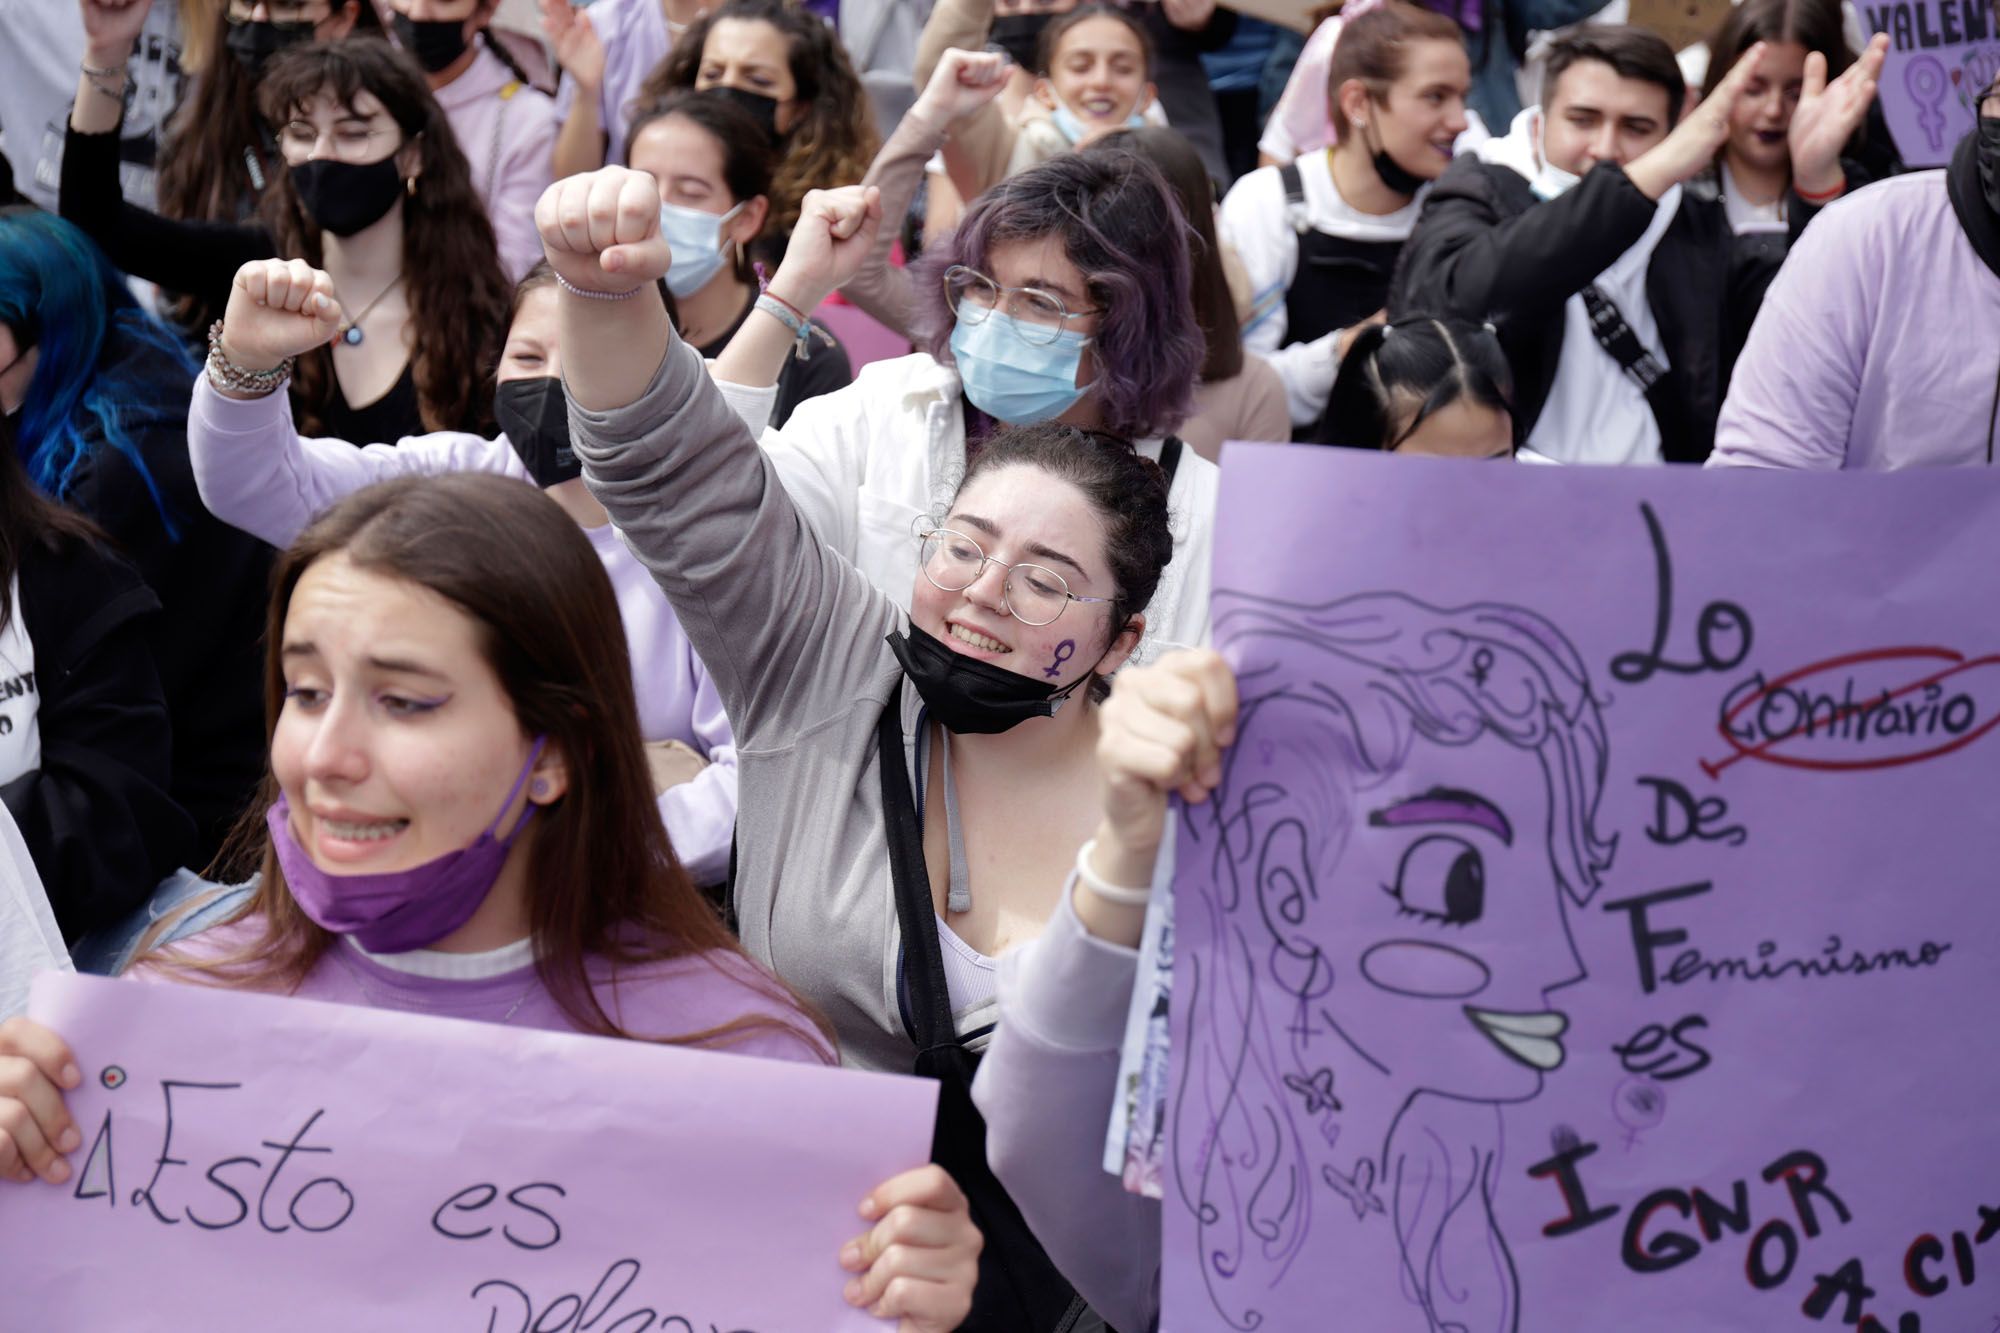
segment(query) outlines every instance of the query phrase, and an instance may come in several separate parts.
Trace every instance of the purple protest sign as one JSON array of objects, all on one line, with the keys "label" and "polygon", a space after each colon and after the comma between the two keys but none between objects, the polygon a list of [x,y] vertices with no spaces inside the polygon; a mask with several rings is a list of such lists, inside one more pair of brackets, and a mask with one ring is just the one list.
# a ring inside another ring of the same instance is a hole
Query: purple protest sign
[{"label": "purple protest sign", "polygon": [[1959,141],[1973,128],[1977,114],[1976,100],[2000,72],[2000,32],[1996,32],[1990,0],[1864,0],[1859,9],[1871,33],[1887,33],[1892,40],[1879,83],[1878,96],[1896,148],[1907,165],[1923,167],[1944,165]]},{"label": "purple protest sign", "polygon": [[0,1327],[119,1333],[166,1330],[395,1328],[500,1333],[774,1333],[891,1328],[843,1302],[839,1248],[866,1227],[855,1209],[873,1186],[928,1159],[936,1084],[921,1080],[189,986],[45,974],[34,983],[29,1014],[66,1037],[87,1075],[67,1102],[85,1137],[67,1186],[0,1184],[0,1246],[7,1287]]},{"label": "purple protest sign", "polygon": [[1163,1330],[1354,1328],[1372,1333],[1670,1333],[1839,1327],[1984,1333],[2000,1319],[2000,1067],[1992,1023],[2000,1004],[2000,822],[1990,810],[2000,766],[2000,479],[1963,472],[1816,475],[1515,467],[1234,444],[1225,452],[1214,571],[1216,642],[1237,670],[1244,711],[1216,799],[1184,810],[1177,850]]}]

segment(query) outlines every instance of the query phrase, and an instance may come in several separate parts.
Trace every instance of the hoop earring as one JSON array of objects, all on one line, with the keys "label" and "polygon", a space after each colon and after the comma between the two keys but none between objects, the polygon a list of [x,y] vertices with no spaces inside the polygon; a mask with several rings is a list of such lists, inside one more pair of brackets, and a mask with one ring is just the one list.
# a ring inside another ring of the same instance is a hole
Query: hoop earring
[{"label": "hoop earring", "polygon": [[413,174],[406,178],[406,191],[408,196],[414,198],[417,192],[417,177]]}]

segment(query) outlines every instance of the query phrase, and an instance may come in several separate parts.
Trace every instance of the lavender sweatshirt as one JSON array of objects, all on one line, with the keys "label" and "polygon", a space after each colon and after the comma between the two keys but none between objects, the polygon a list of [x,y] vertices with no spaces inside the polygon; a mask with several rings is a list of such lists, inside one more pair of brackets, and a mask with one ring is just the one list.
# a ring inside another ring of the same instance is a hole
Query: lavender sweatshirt
[{"label": "lavender sweatshirt", "polygon": [[1835,203],[1812,221],[1767,292],[1722,406],[1710,466],[1877,469],[1986,463],[2000,354],[2000,279],[1979,259],[1950,205],[1943,170],[1887,178]]},{"label": "lavender sweatshirt", "polygon": [[532,214],[541,194],[553,180],[553,150],[561,124],[553,98],[519,81],[505,63],[481,40],[474,60],[458,77],[435,93],[471,170],[473,186],[485,206],[494,231],[502,265],[510,280],[518,281],[545,253]]},{"label": "lavender sweatshirt", "polygon": [[[215,516],[278,547],[289,545],[318,514],[346,495],[388,477],[467,471],[493,472],[531,480],[507,439],[443,432],[359,448],[340,440],[300,438],[294,427],[288,395],[276,393],[241,401],[218,394],[203,373],[196,381],[188,419],[189,456],[201,498]],[[726,876],[737,805],[736,749],[722,701],[662,592],[609,524],[583,531],[601,558],[616,594],[628,638],[643,735],[648,740],[683,740],[711,761],[695,779],[671,788],[659,798],[660,811],[677,853],[697,883],[718,883]]]},{"label": "lavender sweatshirt", "polygon": [[[1138,952],[1088,935],[1073,909],[1074,875],[1042,936],[1001,956],[998,977],[1000,1020],[973,1085],[973,1099],[987,1122],[987,1151],[990,1166],[1057,1267],[1096,1312],[1121,1333],[1143,1333],[1157,1326],[1162,1235],[1161,1203],[1128,1192],[1101,1164],[1116,1089],[1119,1055],[1137,971]],[[1162,893],[1171,878],[1171,855],[1162,855],[1154,890]]]},{"label": "lavender sweatshirt", "polygon": [[[736,954],[717,952],[619,968],[596,958],[586,964],[596,997],[621,1028],[639,1038],[669,1038],[717,1027],[748,1016],[773,1019],[713,1048],[738,1055],[831,1064],[832,1054],[819,1034],[755,965]],[[531,941],[525,940],[484,953],[465,954],[418,950],[392,955],[370,955],[345,936],[328,951],[292,993],[303,998],[560,1032],[577,1029],[541,983],[534,969]],[[212,928],[170,947],[174,958],[212,960],[234,953],[260,936],[260,919],[254,916]],[[176,974],[149,960],[132,974],[148,982],[177,981]]]}]

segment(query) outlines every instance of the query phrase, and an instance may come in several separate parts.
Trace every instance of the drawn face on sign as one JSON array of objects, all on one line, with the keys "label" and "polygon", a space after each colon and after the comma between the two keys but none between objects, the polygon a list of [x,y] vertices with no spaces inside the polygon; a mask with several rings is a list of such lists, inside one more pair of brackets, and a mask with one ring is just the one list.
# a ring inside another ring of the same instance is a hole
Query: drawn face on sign
[{"label": "drawn face on sign", "polygon": [[[1293,775],[1289,814],[1265,820],[1255,878],[1263,916],[1277,941],[1272,970],[1291,977],[1357,1053],[1402,1086],[1481,1101],[1517,1101],[1536,1095],[1546,1074],[1562,1064],[1567,1017],[1551,1007],[1547,992],[1578,979],[1582,969],[1570,938],[1545,832],[1550,824],[1548,784],[1539,755],[1486,730],[1468,743],[1438,744],[1414,738],[1402,764],[1353,789],[1350,769],[1324,761],[1357,748],[1342,716],[1315,703],[1284,701],[1260,711],[1245,731],[1248,758],[1270,758]],[[1299,788],[1296,775],[1304,763],[1319,767],[1310,790]]]}]

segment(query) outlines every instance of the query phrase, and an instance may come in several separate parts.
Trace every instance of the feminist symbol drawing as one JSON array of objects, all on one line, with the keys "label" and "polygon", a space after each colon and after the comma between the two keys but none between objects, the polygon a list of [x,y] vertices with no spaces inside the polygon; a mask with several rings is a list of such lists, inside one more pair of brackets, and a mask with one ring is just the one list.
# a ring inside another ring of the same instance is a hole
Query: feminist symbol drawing
[{"label": "feminist symbol drawing", "polygon": [[1946,120],[1941,105],[1948,86],[1946,73],[1942,64],[1933,56],[1922,56],[1910,62],[1905,71],[1906,88],[1918,107],[1917,123],[1928,138],[1930,147],[1935,152],[1944,146]]},{"label": "feminist symbol drawing", "polygon": [[1062,666],[1075,654],[1075,640],[1066,638],[1055,648],[1052,663],[1043,671],[1046,678],[1053,680],[1059,678]]},{"label": "feminist symbol drawing", "polygon": [[1487,648],[1479,648],[1473,655],[1469,676],[1475,687],[1484,688],[1493,669],[1495,660],[1492,651]]}]

